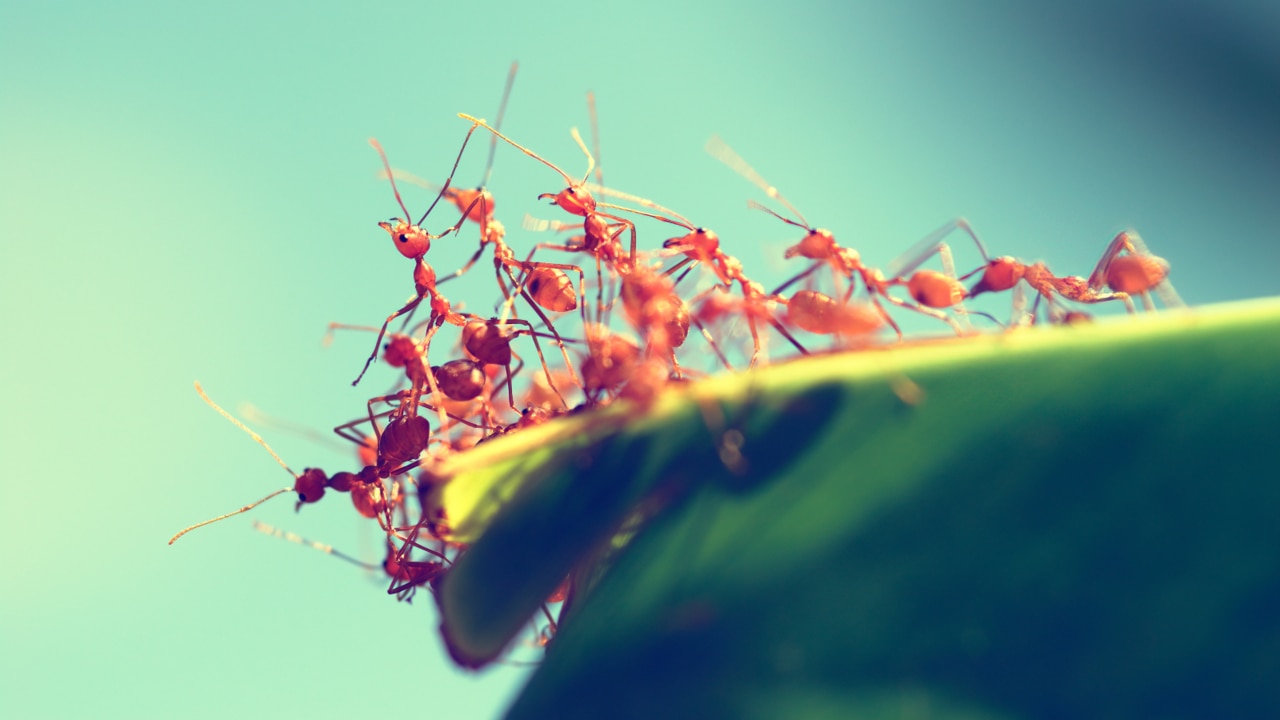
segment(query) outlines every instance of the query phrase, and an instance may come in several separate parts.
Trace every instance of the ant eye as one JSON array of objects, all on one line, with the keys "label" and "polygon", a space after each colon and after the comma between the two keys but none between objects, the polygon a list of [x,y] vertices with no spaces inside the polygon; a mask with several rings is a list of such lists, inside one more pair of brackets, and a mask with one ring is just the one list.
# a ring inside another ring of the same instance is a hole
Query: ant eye
[{"label": "ant eye", "polygon": [[407,235],[402,233],[403,234],[399,234],[397,238],[399,242],[404,243],[408,242],[408,240]]}]

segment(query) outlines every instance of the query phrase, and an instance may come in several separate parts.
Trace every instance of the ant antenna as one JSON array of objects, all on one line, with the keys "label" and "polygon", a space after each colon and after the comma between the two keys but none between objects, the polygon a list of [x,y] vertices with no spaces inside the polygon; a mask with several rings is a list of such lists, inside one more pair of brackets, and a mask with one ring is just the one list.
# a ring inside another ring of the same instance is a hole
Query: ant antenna
[{"label": "ant antenna", "polygon": [[806,229],[811,229],[805,217],[771,185],[761,176],[739,155],[717,135],[713,134],[708,140],[704,149],[711,155],[723,163],[753,184],[760,188],[767,196],[780,202],[798,217],[802,225],[797,225]]},{"label": "ant antenna", "polygon": [[[458,117],[471,122],[477,126],[483,127],[517,149],[554,170],[563,178],[568,186],[579,187],[586,181],[577,182],[558,167],[527,148],[512,140],[494,128],[490,126],[482,119],[463,113],[459,113]],[[586,148],[578,132],[575,127],[570,133],[588,158],[588,177],[594,166],[594,159]]]},{"label": "ant antenna", "polygon": [[[518,61],[513,61],[511,65],[496,118],[495,127],[501,129],[508,101],[514,82],[518,68]],[[498,137],[494,136],[490,142],[490,149],[485,171],[482,180],[481,187],[487,187],[490,180],[495,157]]]},{"label": "ant antenna", "polygon": [[[476,127],[474,124],[465,137],[449,176],[444,183],[436,197],[426,211],[417,222],[416,225],[420,226],[448,190],[469,140]],[[395,197],[405,214],[405,222],[409,222],[410,214],[402,199],[395,182],[395,175],[390,166],[383,148],[376,139],[370,138],[369,143],[378,153],[384,166],[385,173],[392,186]]]},{"label": "ant antenna", "polygon": [[380,157],[385,168],[387,177],[391,184],[396,200],[404,212],[405,221],[408,222],[410,214],[402,199],[395,182],[395,177],[390,167],[385,153],[379,142],[374,138],[370,138],[368,143],[376,150]]},{"label": "ant antenna", "polygon": [[597,162],[596,167],[596,181],[599,186],[604,187],[602,169],[600,145],[600,138],[598,117],[594,93],[591,91],[587,91],[587,100],[593,141],[592,145]]},{"label": "ant antenna", "polygon": [[381,566],[365,562],[336,550],[330,545],[307,539],[291,532],[285,531],[256,520],[253,523],[253,529],[268,535],[315,549],[370,571],[383,570]]},{"label": "ant antenna", "polygon": [[[194,385],[196,390],[202,399],[228,420],[251,436],[254,440],[264,447],[268,452],[283,468],[297,479],[298,475],[291,470],[287,465],[267,444],[258,434],[250,429],[241,422],[210,399],[197,381]],[[167,544],[172,545],[175,541],[192,530],[205,526],[247,511],[283,493],[293,491],[296,487],[290,486],[273,492],[257,501],[239,509],[189,527],[179,532],[169,540]]]},{"label": "ant antenna", "polygon": [[809,227],[802,223],[785,217],[773,210],[753,200],[748,200],[748,205],[749,209],[759,210],[765,212],[786,223],[806,230],[813,230]]}]

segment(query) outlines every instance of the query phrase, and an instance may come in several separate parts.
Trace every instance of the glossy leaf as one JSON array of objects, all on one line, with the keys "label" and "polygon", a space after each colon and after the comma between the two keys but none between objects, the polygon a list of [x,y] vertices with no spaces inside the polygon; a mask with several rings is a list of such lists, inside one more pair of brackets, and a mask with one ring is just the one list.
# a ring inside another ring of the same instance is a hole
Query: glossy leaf
[{"label": "glossy leaf", "polygon": [[[1280,303],[1270,301],[1065,328],[1027,331],[810,359],[688,388],[646,412],[624,407],[495,443],[449,486],[459,502],[458,526],[476,542],[437,589],[446,633],[457,658],[478,665],[499,652],[567,572],[591,576],[599,557],[611,558],[594,589],[580,597],[511,717],[1264,717],[1280,710],[1280,469]],[[609,543],[623,523],[640,515],[648,520],[623,551],[611,556]]]}]

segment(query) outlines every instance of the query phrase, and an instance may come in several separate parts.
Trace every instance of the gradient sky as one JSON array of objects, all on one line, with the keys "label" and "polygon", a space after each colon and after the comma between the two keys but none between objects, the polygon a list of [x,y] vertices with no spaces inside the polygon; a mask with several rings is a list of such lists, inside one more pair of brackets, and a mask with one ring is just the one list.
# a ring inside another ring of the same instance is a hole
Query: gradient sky
[{"label": "gradient sky", "polygon": [[[1134,227],[1171,263],[1177,288],[1191,305],[1276,294],[1280,251],[1280,12],[1264,1],[1237,0],[1202,12],[1188,2],[991,3],[648,3],[644,4],[238,3],[179,7],[166,3],[7,3],[0,7],[0,294],[5,337],[0,394],[5,501],[0,516],[7,577],[0,595],[0,716],[336,716],[365,711],[493,718],[506,706],[528,671],[505,665],[477,674],[453,670],[443,655],[429,598],[405,606],[386,597],[379,582],[328,556],[252,532],[247,516],[204,529],[167,548],[172,532],[291,483],[263,451],[198,401],[193,378],[234,413],[244,404],[320,431],[356,416],[369,394],[391,384],[385,369],[356,390],[349,385],[372,341],[354,334],[320,346],[327,322],[376,323],[410,294],[409,268],[374,223],[400,213],[365,140],[377,136],[397,167],[441,180],[467,127],[455,112],[492,117],[510,61],[522,63],[504,129],[575,175],[583,169],[568,128],[587,127],[585,91],[597,93],[606,182],[660,202],[716,230],[754,276],[785,278],[781,252],[797,234],[744,205],[760,193],[701,151],[708,136],[718,132],[815,222],[880,266],[946,220],[966,215],[994,253],[1045,260],[1062,273],[1086,274],[1117,230]],[[323,502],[298,514],[282,499],[251,516],[374,560],[378,537],[341,502]],[[533,196],[560,188],[555,173],[506,147],[499,150],[492,186],[509,229],[527,212],[550,216]],[[349,467],[347,448],[254,423],[292,466]],[[455,267],[475,246],[474,233],[432,249],[436,267]],[[485,153],[468,153],[457,181],[476,183]],[[956,240],[957,265],[976,268],[977,254]],[[517,251],[545,238],[511,232]],[[425,207],[425,194],[406,192],[412,211]]]}]

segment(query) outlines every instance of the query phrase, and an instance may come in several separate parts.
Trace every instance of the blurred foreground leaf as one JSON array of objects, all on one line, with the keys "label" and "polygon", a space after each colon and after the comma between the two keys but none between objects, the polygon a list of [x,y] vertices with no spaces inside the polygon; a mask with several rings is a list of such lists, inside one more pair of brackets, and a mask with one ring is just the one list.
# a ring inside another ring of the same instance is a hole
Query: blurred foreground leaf
[{"label": "blurred foreground leaf", "polygon": [[[700,384],[670,395],[645,414],[625,407],[554,423],[469,453],[445,497],[460,536],[475,542],[437,589],[445,631],[456,659],[477,666],[498,654],[569,571],[582,580],[565,624],[510,717],[1022,717],[1280,717],[1280,303],[1272,300],[1073,327],[1028,331],[810,359]],[[619,526],[642,515],[646,520],[623,551],[609,555]]]}]

